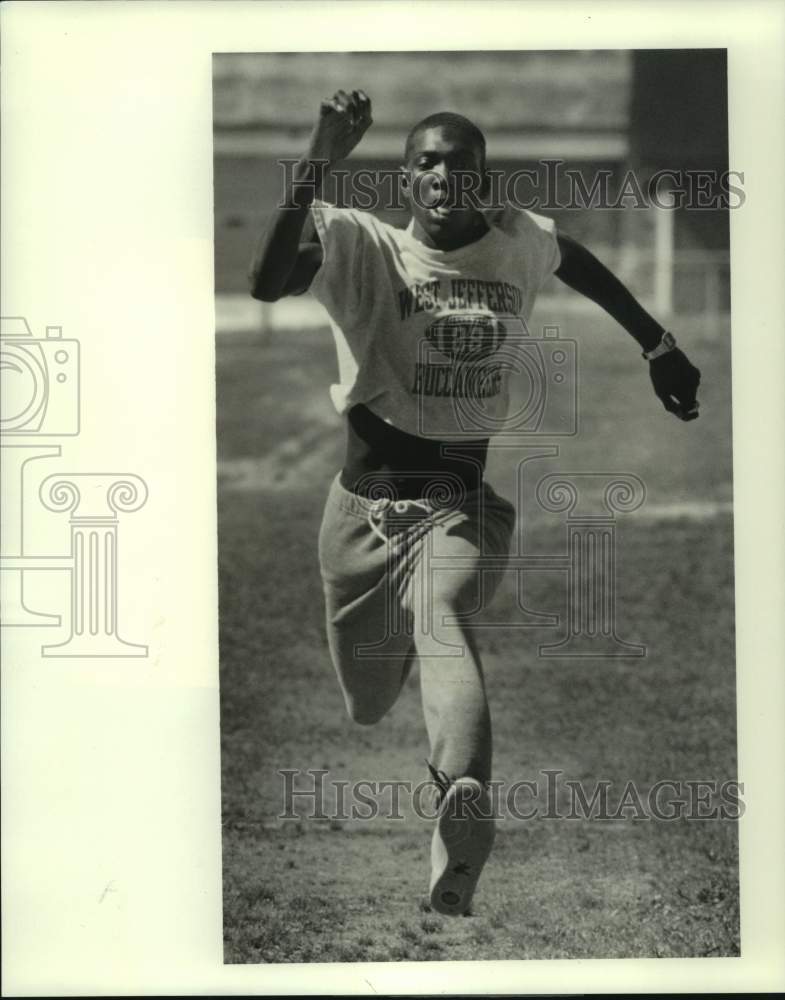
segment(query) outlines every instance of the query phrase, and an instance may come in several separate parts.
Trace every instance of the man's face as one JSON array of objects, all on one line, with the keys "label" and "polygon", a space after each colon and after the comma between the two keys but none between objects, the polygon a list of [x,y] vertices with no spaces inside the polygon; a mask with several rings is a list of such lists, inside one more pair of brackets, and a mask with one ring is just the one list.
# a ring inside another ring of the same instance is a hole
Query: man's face
[{"label": "man's face", "polygon": [[484,170],[483,153],[461,130],[440,126],[426,129],[416,134],[405,169],[407,180],[406,190],[415,222],[415,235],[436,247],[449,248],[477,231],[483,220],[477,206],[481,196],[480,192]]}]

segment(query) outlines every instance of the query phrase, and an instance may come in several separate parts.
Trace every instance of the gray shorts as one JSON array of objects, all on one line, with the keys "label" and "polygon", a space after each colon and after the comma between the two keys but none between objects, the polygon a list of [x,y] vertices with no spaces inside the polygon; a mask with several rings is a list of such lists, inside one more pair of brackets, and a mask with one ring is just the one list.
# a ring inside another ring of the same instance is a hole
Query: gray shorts
[{"label": "gray shorts", "polygon": [[319,536],[319,557],[325,597],[328,641],[333,662],[343,683],[345,670],[405,662],[412,657],[415,635],[437,631],[446,614],[458,612],[468,614],[488,604],[504,574],[515,524],[515,508],[487,483],[448,502],[445,506],[411,501],[395,504],[369,500],[345,489],[336,476],[329,491]]}]

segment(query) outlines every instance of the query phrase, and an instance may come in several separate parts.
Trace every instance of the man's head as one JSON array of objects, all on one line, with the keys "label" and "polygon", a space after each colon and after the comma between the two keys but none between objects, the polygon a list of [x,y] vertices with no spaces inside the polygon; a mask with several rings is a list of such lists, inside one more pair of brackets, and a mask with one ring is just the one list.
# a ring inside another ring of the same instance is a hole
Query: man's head
[{"label": "man's head", "polygon": [[466,117],[450,111],[442,111],[428,116],[413,126],[406,139],[405,152],[405,162],[408,167],[416,148],[416,142],[420,134],[427,129],[440,129],[451,134],[459,139],[465,147],[474,149],[477,153],[483,169],[485,164],[486,144],[484,135],[478,127]]},{"label": "man's head", "polygon": [[485,139],[480,129],[464,116],[451,112],[438,112],[420,121],[410,131],[405,145],[404,189],[409,199],[418,237],[435,246],[447,249],[469,242],[483,229],[484,222],[478,206],[486,185],[485,162]]}]

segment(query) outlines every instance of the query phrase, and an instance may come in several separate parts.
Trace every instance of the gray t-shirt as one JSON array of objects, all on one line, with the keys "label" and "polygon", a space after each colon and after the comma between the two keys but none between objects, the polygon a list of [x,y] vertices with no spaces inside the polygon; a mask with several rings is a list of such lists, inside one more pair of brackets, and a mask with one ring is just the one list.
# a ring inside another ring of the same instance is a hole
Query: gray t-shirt
[{"label": "gray t-shirt", "polygon": [[527,327],[538,290],[561,263],[553,220],[512,206],[485,212],[489,229],[479,240],[451,252],[428,248],[412,236],[412,223],[406,231],[385,224],[366,211],[339,208],[315,200],[311,212],[325,253],[310,290],[327,311],[335,340],[340,382],[330,387],[332,401],[340,414],[359,402],[399,429],[425,437],[488,436],[489,427],[502,425],[509,408],[509,375],[520,369],[521,352],[532,346]]}]

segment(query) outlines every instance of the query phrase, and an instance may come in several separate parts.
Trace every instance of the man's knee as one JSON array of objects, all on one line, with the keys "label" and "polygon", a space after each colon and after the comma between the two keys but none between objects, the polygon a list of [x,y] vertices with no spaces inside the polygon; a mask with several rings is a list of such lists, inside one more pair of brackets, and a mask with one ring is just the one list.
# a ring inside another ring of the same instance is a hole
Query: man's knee
[{"label": "man's knee", "polygon": [[421,618],[425,615],[436,622],[453,616],[470,614],[480,610],[482,602],[482,587],[478,573],[476,577],[453,580],[448,579],[441,580],[437,578],[428,585],[422,584],[414,587],[411,596],[411,610]]},{"label": "man's knee", "polygon": [[431,599],[422,603],[420,610],[420,622],[419,633],[424,630],[436,635],[442,634],[453,633],[460,627],[462,617],[469,616],[479,610],[478,596],[472,588],[463,589],[432,595]]},{"label": "man's knee", "polygon": [[358,725],[369,726],[379,722],[387,713],[390,706],[384,705],[353,697],[345,697],[347,712],[351,720]]},{"label": "man's knee", "polygon": [[441,598],[422,608],[420,615],[415,617],[415,640],[418,653],[422,657],[449,655],[455,655],[455,650],[466,650],[466,629],[460,619],[461,615],[472,611],[473,607],[469,601],[462,601],[454,598],[446,599]]}]

